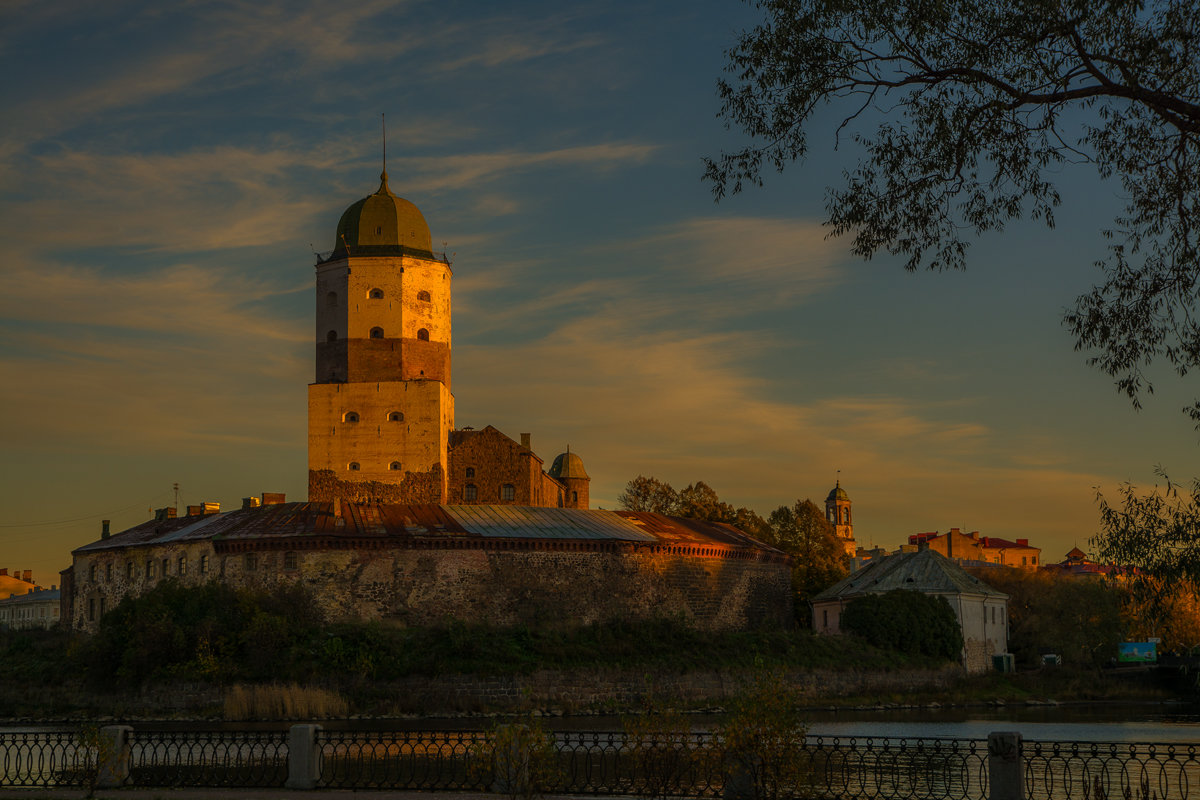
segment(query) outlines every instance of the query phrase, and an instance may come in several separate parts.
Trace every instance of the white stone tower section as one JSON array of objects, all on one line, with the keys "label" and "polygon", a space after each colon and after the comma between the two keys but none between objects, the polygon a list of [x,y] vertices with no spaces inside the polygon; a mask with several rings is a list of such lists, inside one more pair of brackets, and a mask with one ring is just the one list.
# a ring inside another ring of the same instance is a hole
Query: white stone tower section
[{"label": "white stone tower section", "polygon": [[430,231],[420,211],[410,202],[391,193],[384,170],[378,191],[348,207],[339,221],[334,251],[316,263],[316,375],[309,387],[309,500],[322,503],[340,499],[356,502],[401,503],[445,502],[448,434],[454,428],[454,400],[451,391],[451,267],[447,260],[432,253]]}]

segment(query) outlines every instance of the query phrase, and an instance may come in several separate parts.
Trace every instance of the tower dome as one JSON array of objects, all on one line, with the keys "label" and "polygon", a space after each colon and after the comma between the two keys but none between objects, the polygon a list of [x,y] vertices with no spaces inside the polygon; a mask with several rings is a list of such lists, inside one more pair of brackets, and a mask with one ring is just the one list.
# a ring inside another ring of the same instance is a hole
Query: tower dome
[{"label": "tower dome", "polygon": [[555,459],[548,473],[552,477],[560,480],[570,478],[584,479],[591,480],[586,472],[581,457],[569,451],[558,455]]},{"label": "tower dome", "polygon": [[381,185],[376,192],[352,204],[342,215],[338,224],[333,256],[352,255],[396,255],[407,252],[432,258],[431,235],[424,217],[414,204],[393,194],[388,187],[387,174],[385,170],[381,175]]},{"label": "tower dome", "polygon": [[827,504],[828,503],[839,501],[850,501],[847,493],[844,489],[840,487],[840,480],[832,491],[831,490],[826,499]]}]

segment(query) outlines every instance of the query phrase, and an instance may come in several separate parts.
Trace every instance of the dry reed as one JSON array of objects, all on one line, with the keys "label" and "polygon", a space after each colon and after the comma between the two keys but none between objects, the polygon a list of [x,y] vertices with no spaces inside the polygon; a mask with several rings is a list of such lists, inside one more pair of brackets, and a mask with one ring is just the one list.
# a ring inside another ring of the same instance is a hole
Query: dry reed
[{"label": "dry reed", "polygon": [[236,684],[225,693],[223,704],[224,718],[231,721],[254,720],[307,719],[345,716],[349,710],[345,700],[335,692],[319,688],[301,686],[297,684],[281,685],[248,685]]}]

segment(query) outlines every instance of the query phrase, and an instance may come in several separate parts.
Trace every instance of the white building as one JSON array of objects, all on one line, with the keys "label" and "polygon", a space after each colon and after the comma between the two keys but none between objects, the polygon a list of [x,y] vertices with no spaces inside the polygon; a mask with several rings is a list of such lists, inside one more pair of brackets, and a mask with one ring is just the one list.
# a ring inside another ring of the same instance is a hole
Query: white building
[{"label": "white building", "polygon": [[57,588],[43,589],[39,587],[30,590],[23,594],[15,594],[0,600],[0,629],[26,629],[35,628],[48,629],[57,624],[60,618],[60,605],[61,593]]},{"label": "white building", "polygon": [[855,598],[868,594],[882,594],[896,589],[918,591],[928,595],[945,597],[954,611],[962,632],[964,643],[962,662],[969,672],[983,672],[992,668],[992,655],[1007,653],[1008,596],[967,573],[962,567],[933,550],[924,549],[917,552],[901,553],[868,562],[862,568],[813,598],[813,629],[820,633],[841,633],[840,621],[843,610]]}]

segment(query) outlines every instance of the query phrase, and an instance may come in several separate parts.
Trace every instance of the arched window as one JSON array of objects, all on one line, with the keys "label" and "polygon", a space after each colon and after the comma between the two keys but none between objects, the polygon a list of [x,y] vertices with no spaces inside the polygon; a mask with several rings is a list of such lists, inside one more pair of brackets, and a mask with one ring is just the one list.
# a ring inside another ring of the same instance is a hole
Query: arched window
[{"label": "arched window", "polygon": [[429,292],[423,290],[418,292],[417,299],[424,302],[431,302],[431,296]]},{"label": "arched window", "polygon": [[404,416],[402,412],[397,411],[393,411],[388,413],[387,420],[390,422],[404,422]]},{"label": "arched window", "polygon": [[332,342],[336,341],[337,337],[337,331],[333,330],[328,331],[326,336],[327,342]]},{"label": "arched window", "polygon": [[469,479],[475,477],[475,468],[471,467],[467,467],[465,470],[465,477]]},{"label": "arched window", "polygon": [[374,288],[369,291],[369,299],[382,299],[384,296],[383,290],[378,288]]},{"label": "arched window", "polygon": [[397,461],[392,461],[389,466],[389,469],[393,471],[400,471],[402,468],[401,462]]},{"label": "arched window", "polygon": [[504,484],[501,488],[500,499],[503,501],[513,501],[515,498],[515,487],[511,484]]},{"label": "arched window", "polygon": [[337,299],[337,293],[332,291],[327,293],[326,298],[326,305],[328,309],[336,309],[338,300]]},{"label": "arched window", "polygon": [[477,487],[473,484],[464,485],[463,498],[465,502],[474,502],[477,497]]},{"label": "arched window", "polygon": [[384,332],[382,328],[378,327],[373,327],[370,331],[369,335],[371,339],[380,339],[384,338]]},{"label": "arched window", "polygon": [[417,335],[417,339],[423,341],[429,341],[430,336],[427,329],[423,328],[418,330]]},{"label": "arched window", "polygon": [[347,468],[351,471],[360,471],[360,464],[357,462],[350,462]]},{"label": "arched window", "polygon": [[343,416],[343,421],[347,423],[357,423],[359,420],[359,413],[352,411],[347,411]]}]

